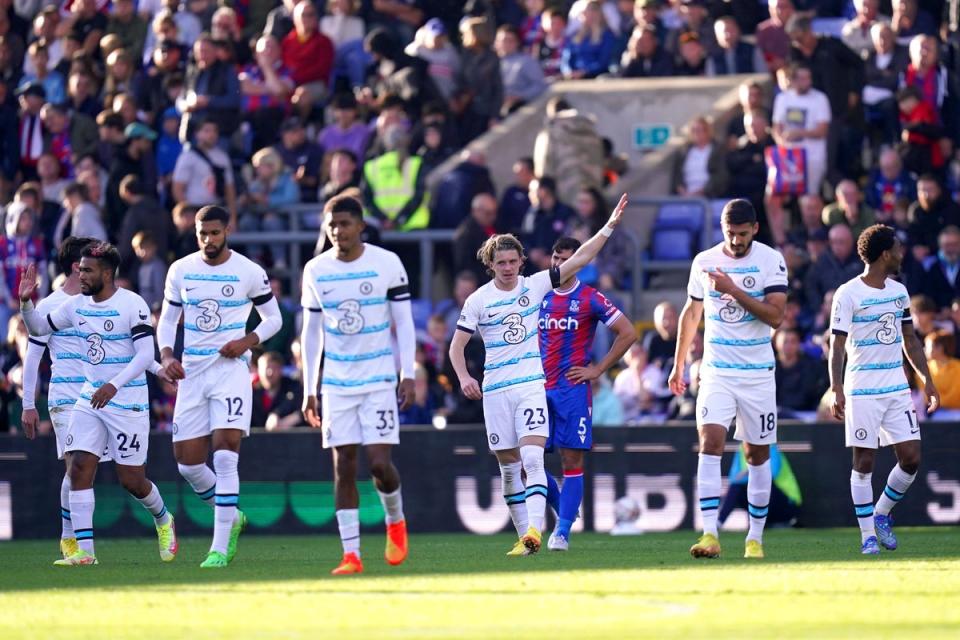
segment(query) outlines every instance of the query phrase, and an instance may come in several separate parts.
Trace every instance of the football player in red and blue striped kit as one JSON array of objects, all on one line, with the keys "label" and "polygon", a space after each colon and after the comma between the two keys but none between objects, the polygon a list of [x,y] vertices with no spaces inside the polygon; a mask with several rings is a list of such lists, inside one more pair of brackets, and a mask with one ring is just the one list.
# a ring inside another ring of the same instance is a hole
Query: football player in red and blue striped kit
[{"label": "football player in red and blue striped kit", "polygon": [[[581,283],[574,275],[545,296],[541,305],[539,324],[540,349],[546,380],[545,384],[550,424],[550,437],[546,446],[559,448],[564,476],[563,486],[560,490],[552,476],[548,474],[549,502],[558,514],[558,523],[548,542],[549,550],[564,551],[569,547],[570,530],[580,508],[584,486],[583,473],[584,453],[592,447],[592,404],[591,381],[602,375],[617,362],[637,339],[637,334],[630,320],[608,299],[594,288]],[[608,353],[596,364],[590,364],[590,352],[597,326],[601,321],[615,333],[615,339]],[[580,242],[570,237],[561,237],[553,246],[551,267],[557,268],[580,248]]]}]

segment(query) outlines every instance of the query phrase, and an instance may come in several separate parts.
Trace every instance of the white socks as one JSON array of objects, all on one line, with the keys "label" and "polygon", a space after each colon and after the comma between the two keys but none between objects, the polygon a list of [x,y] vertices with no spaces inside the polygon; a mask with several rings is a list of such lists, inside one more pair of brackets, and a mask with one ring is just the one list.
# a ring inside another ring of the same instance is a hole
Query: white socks
[{"label": "white socks", "polygon": [[181,475],[190,485],[197,496],[211,507],[215,505],[214,499],[216,491],[217,477],[207,464],[192,465],[178,464],[178,469]]},{"label": "white socks", "polygon": [[151,491],[145,498],[136,498],[139,503],[153,516],[157,526],[165,525],[169,522],[171,517],[166,508],[163,500],[155,484],[151,483]]},{"label": "white socks", "polygon": [[539,531],[543,530],[546,508],[546,502],[548,489],[544,461],[544,447],[535,445],[525,445],[520,448],[523,467],[527,477],[526,490],[526,499],[529,522],[529,526]]},{"label": "white socks", "polygon": [[210,550],[219,552],[226,555],[231,530],[236,514],[239,495],[238,454],[228,450],[219,450],[214,452],[213,458],[216,475],[215,513],[213,542]]},{"label": "white socks", "polygon": [[522,478],[522,466],[520,462],[500,464],[503,495],[508,506],[512,520],[519,536],[524,536],[529,525],[524,484]]},{"label": "white socks", "polygon": [[70,497],[71,483],[68,475],[65,473],[62,480],[60,493],[61,513],[61,520],[62,524],[61,539],[74,538],[74,531],[71,517],[70,502]]},{"label": "white socks", "polygon": [[761,465],[748,465],[748,484],[747,491],[749,522],[749,530],[746,540],[755,540],[762,543],[762,536],[769,509],[769,504],[771,493],[772,477],[769,459]]},{"label": "white socks", "polygon": [[71,519],[74,527],[74,533],[80,549],[94,556],[94,544],[93,517],[95,505],[94,492],[92,488],[78,491],[69,491]]},{"label": "white socks", "polygon": [[342,509],[336,511],[336,516],[344,554],[345,553],[355,553],[359,558],[360,554],[360,534],[359,509]]},{"label": "white socks", "polygon": [[861,532],[861,541],[865,542],[868,538],[876,535],[874,523],[874,512],[872,482],[872,473],[863,474],[853,470],[850,477],[851,493],[857,519]]},{"label": "white socks", "polygon": [[395,524],[403,521],[404,517],[402,503],[401,489],[399,486],[393,493],[383,493],[378,490],[378,494],[385,512],[385,520],[386,524]]},{"label": "white socks", "polygon": [[916,478],[916,474],[911,475],[906,472],[897,464],[891,471],[888,477],[886,485],[882,494],[876,504],[875,513],[879,515],[888,515],[894,506],[903,498],[905,493]]},{"label": "white socks", "polygon": [[703,532],[718,536],[717,524],[722,488],[721,465],[721,456],[700,453],[698,458],[697,481],[698,495],[703,527]]}]

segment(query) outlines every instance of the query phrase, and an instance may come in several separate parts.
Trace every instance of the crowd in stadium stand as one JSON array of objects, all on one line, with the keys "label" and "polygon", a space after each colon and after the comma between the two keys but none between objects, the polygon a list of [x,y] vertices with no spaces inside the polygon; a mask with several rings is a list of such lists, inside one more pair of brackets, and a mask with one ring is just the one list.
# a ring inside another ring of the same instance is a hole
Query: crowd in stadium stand
[{"label": "crowd in stadium stand", "polygon": [[[788,263],[791,286],[785,322],[775,335],[779,403],[783,417],[815,415],[827,386],[824,346],[833,290],[862,269],[855,248],[858,232],[877,221],[894,226],[908,247],[903,276],[945,407],[960,409],[956,332],[960,322],[960,77],[960,3],[955,0],[572,0],[282,0],[0,0],[0,199],[5,212],[0,242],[0,430],[16,430],[20,413],[18,380],[27,334],[16,312],[18,279],[29,262],[40,265],[43,296],[56,284],[55,250],[66,235],[91,236],[116,243],[122,255],[121,282],[159,309],[167,264],[197,249],[192,218],[201,205],[225,205],[238,231],[286,231],[292,226],[283,206],[317,203],[296,225],[319,234],[321,203],[350,189],[363,199],[373,243],[384,230],[455,229],[449,263],[453,284],[420,320],[416,403],[403,415],[406,423],[428,423],[438,414],[453,422],[481,421],[481,408],[461,395],[446,354],[460,304],[488,276],[471,255],[495,231],[517,232],[528,249],[531,270],[548,264],[551,244],[563,234],[586,239],[602,225],[610,205],[603,194],[624,170],[610,141],[599,137],[591,117],[552,97],[536,148],[514,162],[514,182],[497,193],[483,154],[468,143],[561,80],[769,73],[770,83],[745,82],[739,91],[742,114],[718,131],[706,117],[689,122],[687,143],[672,170],[672,193],[711,199],[748,197],[762,216],[760,239],[781,249]],[[677,308],[666,302],[657,307],[653,329],[631,349],[615,377],[594,382],[595,424],[641,424],[668,418],[693,419],[696,384],[678,399],[666,387],[676,336]],[[240,247],[270,269],[285,321],[251,369],[257,407],[254,422],[277,430],[301,425],[297,293],[285,284],[303,265],[291,264],[287,243],[267,242]],[[632,280],[630,244],[615,236],[583,279],[616,298]],[[158,384],[151,389],[155,427],[169,430],[175,389]],[[426,175],[454,156],[455,166],[428,189]],[[482,345],[472,342],[466,353],[472,372],[482,368]],[[694,348],[688,371],[695,384],[700,348]]]}]

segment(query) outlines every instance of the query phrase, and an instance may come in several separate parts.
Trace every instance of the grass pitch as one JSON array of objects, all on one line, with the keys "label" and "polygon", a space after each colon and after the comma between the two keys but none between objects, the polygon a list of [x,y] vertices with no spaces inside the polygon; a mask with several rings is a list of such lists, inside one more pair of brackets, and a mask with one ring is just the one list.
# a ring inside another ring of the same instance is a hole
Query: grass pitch
[{"label": "grass pitch", "polygon": [[718,638],[960,638],[960,537],[956,528],[900,529],[901,548],[878,557],[860,557],[856,530],[777,530],[766,533],[766,560],[744,561],[742,534],[723,534],[724,558],[712,561],[691,559],[686,551],[695,538],[691,532],[647,535],[628,538],[589,534],[574,535],[572,551],[517,559],[503,556],[514,540],[509,536],[417,535],[411,537],[411,557],[403,567],[388,567],[382,557],[383,533],[364,533],[365,575],[334,578],[328,572],[340,558],[339,541],[334,537],[242,537],[236,562],[225,570],[199,570],[209,539],[184,538],[177,561],[166,566],[159,561],[155,539],[98,539],[99,567],[54,568],[56,541],[0,543],[0,639],[91,638],[102,640],[125,638],[196,640],[210,638],[478,638]]}]

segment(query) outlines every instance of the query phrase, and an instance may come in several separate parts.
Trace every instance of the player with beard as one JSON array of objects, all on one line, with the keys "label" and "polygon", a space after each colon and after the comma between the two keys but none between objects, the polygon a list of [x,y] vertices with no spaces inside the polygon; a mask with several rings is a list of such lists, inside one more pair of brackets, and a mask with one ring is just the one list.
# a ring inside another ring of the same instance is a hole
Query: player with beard
[{"label": "player with beard", "polygon": [[[223,207],[205,206],[196,215],[196,233],[200,250],[173,263],[168,271],[158,335],[162,364],[173,379],[187,381],[179,386],[173,417],[173,445],[179,471],[203,501],[215,508],[213,542],[201,568],[226,567],[236,554],[238,537],[246,525],[246,517],[238,508],[240,485],[238,471],[239,451],[242,438],[250,434],[252,389],[249,372],[250,350],[275,334],[281,328],[281,315],[267,276],[262,267],[228,247],[230,215]],[[184,318],[183,363],[174,354],[177,328],[182,314]],[[252,332],[246,334],[246,324],[254,304],[262,321]],[[213,449],[213,471],[206,463]]]},{"label": "player with beard", "polygon": [[686,391],[684,364],[705,310],[704,354],[700,371],[700,386],[697,398],[697,422],[700,447],[697,482],[703,534],[689,551],[694,558],[718,558],[721,551],[718,535],[717,515],[722,493],[721,459],[729,426],[736,420],[735,439],[744,441],[748,468],[748,506],[750,526],[746,541],[744,558],[763,558],[762,535],[767,513],[772,482],[768,446],[776,442],[777,412],[775,386],[775,359],[771,341],[771,328],[777,329],[783,320],[788,280],[784,259],[776,250],[753,240],[759,229],[754,208],[746,199],[735,199],[725,204],[721,219],[724,241],[698,254],[692,263],[688,286],[688,299],[681,313],[674,365],[669,378],[670,391],[679,396]]},{"label": "player with beard", "polygon": [[[899,544],[892,530],[891,510],[902,498],[915,479],[921,459],[920,427],[903,366],[904,354],[923,384],[930,414],[939,407],[940,399],[929,372],[923,346],[915,332],[910,314],[910,299],[907,289],[893,278],[900,270],[904,250],[892,227],[874,224],[862,232],[857,243],[858,254],[866,266],[863,274],[840,286],[834,295],[831,328],[830,375],[834,401],[831,408],[834,417],[845,422],[847,446],[853,448],[853,468],[850,481],[852,498],[861,533],[861,554],[879,555],[881,545],[888,550],[895,550]],[[883,492],[875,507],[873,501],[872,475],[877,447],[892,445],[898,462],[889,475]]]}]

